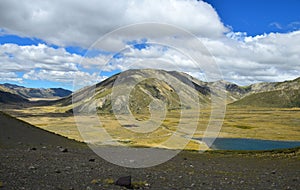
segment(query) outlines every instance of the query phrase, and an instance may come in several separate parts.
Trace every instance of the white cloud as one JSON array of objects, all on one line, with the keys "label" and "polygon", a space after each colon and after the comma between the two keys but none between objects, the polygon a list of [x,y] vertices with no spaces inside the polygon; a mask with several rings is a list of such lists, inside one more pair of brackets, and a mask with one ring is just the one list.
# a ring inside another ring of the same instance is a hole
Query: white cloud
[{"label": "white cloud", "polygon": [[65,49],[61,48],[57,49],[52,48],[44,44],[24,46],[20,46],[15,44],[4,44],[0,46],[1,71],[20,72],[29,71],[33,69],[59,70],[66,70],[73,71],[77,70],[76,63],[78,63],[81,57],[79,55],[67,53]]},{"label": "white cloud", "polygon": [[13,72],[4,72],[0,71],[0,81],[11,81],[15,82],[22,83],[23,79],[17,76],[17,74]]},{"label": "white cloud", "polygon": [[215,59],[221,68],[225,79],[231,81],[241,84],[247,84],[255,82],[268,81],[280,81],[289,79],[293,79],[300,76],[300,31],[285,33],[287,34],[273,33],[255,36],[253,37],[249,36],[237,41],[228,39],[223,41],[209,40],[204,41],[205,44],[215,57]]},{"label": "white cloud", "polygon": [[[25,46],[19,46],[15,44],[0,44],[0,80],[22,81],[17,72],[24,72],[24,79],[39,80],[46,80],[59,82],[70,83],[78,76],[83,77],[82,84],[88,84],[88,81],[98,81],[104,79],[94,74],[102,71],[110,71],[116,69],[124,70],[131,68],[155,68],[184,71],[202,79],[205,78],[198,64],[190,60],[186,56],[171,48],[164,48],[160,46],[152,46],[139,50],[125,45],[128,41],[139,40],[143,37],[151,37],[156,42],[171,42],[176,33],[172,37],[167,28],[136,27],[136,31],[126,30],[121,34],[109,37],[95,48],[104,48],[100,50],[112,51],[112,54],[103,54],[99,53],[96,57],[92,56],[84,59],[82,63],[83,70],[77,66],[83,58],[79,55],[69,53],[62,47],[70,45],[77,45],[84,48],[88,47],[100,37],[106,33],[125,25],[141,22],[160,22],[175,25],[195,34],[211,53],[220,67],[225,79],[240,84],[246,84],[264,81],[280,81],[300,77],[300,30],[283,34],[277,33],[263,34],[255,36],[249,36],[243,32],[228,32],[228,28],[224,26],[215,10],[205,2],[193,0],[166,0],[162,1],[152,0],[132,0],[124,1],[120,0],[112,1],[104,0],[100,1],[92,0],[87,2],[79,0],[49,1],[39,1],[27,0],[23,1],[11,0],[1,0],[0,5],[0,34],[9,33],[25,36],[35,37],[60,46],[61,48],[56,49],[44,44]],[[187,54],[199,51],[188,47],[194,47],[195,39],[178,38],[173,47],[182,47],[180,50]],[[124,47],[123,56],[111,61],[112,64],[107,64],[112,55]],[[210,55],[204,51],[199,53],[203,61],[200,65],[205,63]],[[290,26],[298,26],[299,23],[295,22]]]},{"label": "white cloud", "polygon": [[60,46],[77,45],[83,47],[88,47],[100,37],[106,33],[125,25],[146,22],[157,22],[171,24],[185,29],[199,36],[214,38],[220,37],[228,30],[222,23],[215,10],[208,4],[202,1],[190,0],[166,0],[162,1],[154,0],[130,0],[126,1],[120,0],[116,0],[112,1],[108,0],[94,0],[86,1],[78,0],[46,1],[26,0],[22,1],[16,0],[2,0],[0,3],[0,28],[4,29],[8,32],[23,36],[36,37]]},{"label": "white cloud", "polygon": [[274,27],[278,29],[283,29],[282,25],[280,23],[276,22],[273,22],[269,24],[269,26]]},{"label": "white cloud", "polygon": [[[100,78],[95,75],[95,73],[91,74],[87,72],[79,71],[77,65],[81,62],[82,57],[78,55],[69,53],[63,48],[55,49],[44,44],[25,46],[21,46],[14,44],[4,44],[0,46],[0,65],[1,69],[0,74],[0,81],[10,81],[21,82],[25,79],[36,80],[43,80],[59,82],[65,83],[72,84],[75,77],[81,77],[84,84],[90,84],[94,82],[99,82]],[[94,63],[99,60],[99,56],[90,61]],[[24,73],[24,77],[18,77],[17,73]]]},{"label": "white cloud", "polygon": [[101,81],[106,78],[105,77],[101,77],[96,73],[94,73],[90,74],[86,72],[76,71],[51,71],[43,70],[37,71],[33,70],[23,75],[25,76],[23,76],[24,79],[37,80],[51,81],[69,84],[73,84],[74,80],[78,83],[74,85],[76,88],[91,85]]}]

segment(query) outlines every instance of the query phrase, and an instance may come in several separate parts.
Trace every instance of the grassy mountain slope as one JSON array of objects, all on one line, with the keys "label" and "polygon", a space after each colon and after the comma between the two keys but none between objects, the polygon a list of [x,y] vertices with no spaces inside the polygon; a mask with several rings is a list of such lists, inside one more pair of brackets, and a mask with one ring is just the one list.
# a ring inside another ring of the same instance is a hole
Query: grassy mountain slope
[{"label": "grassy mountain slope", "polygon": [[279,90],[264,92],[251,94],[231,104],[231,105],[240,106],[247,106],[264,107],[285,108],[300,107],[300,89],[290,89],[286,90]]},{"label": "grassy mountain slope", "polygon": [[300,107],[300,77],[290,81],[279,82],[265,83],[260,83],[254,84],[249,86],[250,89],[249,94],[231,104],[237,106],[244,106],[267,107],[272,107],[277,108],[275,107],[283,108]]}]

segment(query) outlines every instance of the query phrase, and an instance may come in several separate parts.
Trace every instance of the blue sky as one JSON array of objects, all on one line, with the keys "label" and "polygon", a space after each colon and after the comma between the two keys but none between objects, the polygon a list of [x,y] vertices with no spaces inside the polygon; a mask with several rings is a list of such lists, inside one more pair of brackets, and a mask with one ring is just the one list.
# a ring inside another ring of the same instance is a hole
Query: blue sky
[{"label": "blue sky", "polygon": [[299,12],[300,6],[300,0],[205,0],[209,3],[215,8],[225,25],[228,25],[232,27],[234,31],[246,32],[247,34],[252,36],[259,35],[264,33],[277,32],[283,33],[292,31],[300,29],[300,16]]},{"label": "blue sky", "polygon": [[[299,76],[300,58],[297,54],[299,47],[300,13],[300,1],[294,0],[206,0],[207,3],[187,0],[164,1],[160,3],[161,9],[157,9],[158,2],[145,0],[139,1],[131,0],[127,2],[117,1],[108,5],[106,1],[96,2],[64,1],[60,4],[49,1],[50,8],[47,3],[28,0],[22,1],[21,5],[16,1],[2,0],[0,5],[0,46],[2,53],[0,57],[0,83],[8,82],[31,87],[62,87],[73,90],[73,76],[82,78],[83,86],[96,81],[100,81],[119,71],[128,69],[128,65],[124,66],[120,65],[124,57],[116,56],[113,43],[103,49],[89,51],[89,55],[93,55],[86,65],[80,65],[80,61],[93,43],[108,32],[125,25],[143,22],[160,22],[175,25],[191,32],[201,39],[214,56],[221,69],[225,80],[244,85],[256,82],[289,80]],[[147,36],[141,39],[134,39],[134,34],[128,38],[124,37],[117,43],[124,43],[124,47],[130,46],[127,52],[129,61],[136,61],[138,58],[133,59],[132,52],[142,56],[154,57],[160,55],[173,61],[178,61],[177,67],[197,77],[201,72],[185,66],[190,62],[179,58],[173,52],[155,48],[146,44]],[[115,65],[109,67],[101,65],[101,61],[107,60],[112,57],[117,60],[111,60]],[[242,52],[237,56],[233,56],[234,52],[239,52],[242,48]],[[290,45],[289,50],[283,49],[286,44]],[[12,14],[9,9],[17,10]],[[62,10],[64,4],[66,8]],[[170,66],[170,70],[175,67]],[[100,72],[103,76],[98,76]]]}]

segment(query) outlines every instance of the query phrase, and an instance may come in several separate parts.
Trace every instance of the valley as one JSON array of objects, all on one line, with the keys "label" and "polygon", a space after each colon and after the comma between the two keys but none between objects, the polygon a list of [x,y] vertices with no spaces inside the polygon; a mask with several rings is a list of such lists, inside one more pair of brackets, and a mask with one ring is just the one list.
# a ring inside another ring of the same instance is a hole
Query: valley
[{"label": "valley", "polygon": [[[269,108],[241,107],[227,106],[226,114],[222,128],[219,135],[220,138],[247,138],[273,140],[298,141],[300,134],[299,124],[300,112],[300,108]],[[42,107],[27,108],[20,110],[7,110],[8,113],[20,119],[40,128],[80,141],[83,141],[78,130],[73,114],[62,113],[59,107],[44,106]],[[118,121],[111,114],[101,114],[99,117],[104,127],[109,133],[113,137],[120,143],[127,146],[156,146],[166,138],[169,137],[168,135],[159,140],[156,136],[163,136],[176,130],[176,122],[178,123],[178,116],[180,113],[173,112],[170,116],[163,124],[164,128],[156,133],[146,137],[142,135],[134,135],[127,130],[122,129]],[[210,111],[209,109],[201,110],[201,116],[199,119],[198,127],[194,134],[194,138],[201,138],[209,119]],[[193,150],[197,150],[204,147],[196,141],[191,141],[185,149]],[[89,121],[89,117],[83,118],[83,120]],[[138,117],[145,117],[148,115],[141,115]]]},{"label": "valley", "polygon": [[[123,73],[128,81],[139,80],[140,77],[150,76],[163,77],[170,75],[171,79],[181,85],[189,91],[192,87],[196,89],[199,97],[200,105],[199,113],[189,107],[188,102],[182,103],[176,93],[176,89],[168,83],[155,79],[148,79],[138,83],[130,94],[130,111],[137,121],[147,121],[152,116],[148,106],[153,100],[166,102],[167,110],[166,115],[161,124],[156,130],[148,133],[137,133],[130,130],[138,126],[131,123],[124,125],[112,112],[111,92],[113,88],[123,90],[125,85],[119,87],[114,84],[120,74],[115,75],[100,83],[95,86],[95,94],[90,95],[90,87],[76,91],[73,95],[78,100],[72,101],[72,94],[61,99],[51,100],[51,99],[35,101],[20,98],[24,105],[16,104],[2,107],[5,112],[33,125],[78,141],[84,141],[88,143],[93,143],[110,141],[115,142],[122,146],[167,148],[172,149],[179,149],[176,142],[166,147],[162,144],[176,132],[175,141],[181,143],[187,140],[187,136],[191,134],[193,138],[184,149],[191,150],[207,150],[206,144],[196,139],[202,138],[210,121],[212,112],[210,95],[212,86],[222,84],[227,94],[225,115],[222,127],[218,135],[219,138],[244,138],[286,141],[299,141],[300,131],[300,119],[299,92],[299,79],[277,83],[270,83],[254,84],[247,87],[241,87],[225,81],[218,81],[214,83],[202,82],[186,74],[173,71],[169,72],[158,70],[130,70]],[[92,105],[96,105],[96,114],[82,114],[79,119],[81,123],[90,123],[96,116],[101,123],[96,124],[95,129],[103,129],[112,138],[105,140],[102,135],[92,131],[88,133],[88,140],[80,134],[78,126],[74,117],[73,109],[83,113],[90,109]],[[187,131],[177,132],[179,123],[182,119],[182,112],[186,112],[188,117],[184,118],[184,125]],[[191,93],[181,95],[186,99],[191,99]],[[190,126],[197,126],[191,132]],[[13,98],[19,95],[13,93]],[[160,112],[159,107],[154,109]]]}]

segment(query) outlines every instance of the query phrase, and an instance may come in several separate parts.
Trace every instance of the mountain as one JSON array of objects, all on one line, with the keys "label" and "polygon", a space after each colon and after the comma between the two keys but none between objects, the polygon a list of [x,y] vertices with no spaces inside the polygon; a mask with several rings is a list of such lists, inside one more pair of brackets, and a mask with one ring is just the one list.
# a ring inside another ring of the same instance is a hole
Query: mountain
[{"label": "mountain", "polygon": [[[128,99],[130,111],[134,113],[148,113],[149,107],[156,109],[161,109],[157,103],[164,102],[168,110],[177,110],[183,108],[188,109],[192,106],[189,101],[193,99],[196,90],[197,98],[202,106],[210,105],[211,99],[211,94],[218,94],[219,92],[215,91],[219,86],[223,87],[227,96],[227,104],[237,106],[277,107],[300,107],[299,102],[300,77],[294,80],[281,82],[266,82],[254,84],[247,86],[242,86],[222,80],[213,82],[203,82],[183,72],[148,69],[136,69],[125,71],[112,76],[105,80],[97,84],[83,88],[75,92],[73,96],[71,91],[60,88],[52,88],[48,89],[38,88],[28,88],[21,86],[10,84],[4,84],[0,85],[0,103],[27,102],[29,98],[50,98],[65,97],[58,100],[44,103],[47,104],[55,104],[64,107],[67,112],[72,112],[74,107],[80,111],[96,108],[98,112],[108,113],[112,112],[112,99],[118,98],[111,93],[120,93],[116,107],[121,106]],[[134,83],[135,88],[127,89]],[[181,91],[181,100],[177,93]],[[129,100],[124,94],[129,94]],[[125,109],[120,107],[119,109],[124,111]],[[74,99],[74,106],[72,105]]]},{"label": "mountain", "polygon": [[0,90],[0,103],[9,104],[14,104],[25,103],[29,101],[29,100],[18,95],[8,92],[7,92]]},{"label": "mountain", "polygon": [[289,90],[277,90],[264,92],[256,93],[247,96],[231,104],[231,105],[242,106],[249,106],[264,107],[285,108],[300,107],[300,89],[296,90],[293,89]]},{"label": "mountain", "polygon": [[60,88],[47,88],[49,89],[41,88],[27,88],[23,86],[19,86],[14,84],[4,83],[6,84],[0,84],[0,91],[17,95],[25,99],[36,98],[58,98],[65,97],[71,94],[72,92],[68,90]]},{"label": "mountain", "polygon": [[[207,83],[198,80],[184,73],[172,71],[168,71],[149,69],[143,69],[139,70],[128,70],[113,76],[95,85],[95,89],[93,91],[93,87],[88,87],[80,90],[74,93],[73,100],[75,99],[75,107],[80,111],[91,109],[92,104],[96,104],[96,108],[99,112],[103,112],[107,113],[112,112],[112,99],[117,98],[115,106],[120,110],[126,111],[126,109],[119,107],[127,100],[125,94],[129,94],[129,103],[130,111],[134,113],[147,113],[150,105],[154,109],[161,109],[157,103],[161,102],[165,102],[168,110],[174,110],[184,108],[188,109],[194,105],[190,104],[191,100],[198,98],[200,104],[208,104],[210,101],[210,89]],[[70,96],[58,102],[63,106],[70,106],[72,103],[72,97]],[[130,89],[131,84],[136,84],[134,88]],[[113,92],[121,96],[114,96]],[[196,92],[197,97],[193,97]],[[180,98],[177,92],[180,92]]]},{"label": "mountain", "polygon": [[248,95],[232,103],[231,105],[240,106],[245,106],[268,107],[284,107],[288,108],[295,107],[300,107],[300,77],[294,80],[281,82],[263,83],[259,83],[251,85],[248,87],[250,90]]},{"label": "mountain", "polygon": [[[148,69],[136,69],[125,71],[115,75],[93,86],[87,87],[75,92],[73,97],[75,108],[79,111],[92,109],[96,106],[97,112],[112,113],[112,103],[111,99],[116,97],[112,97],[112,92],[119,93],[123,97],[118,99],[120,106],[127,98],[121,94],[126,94],[127,87],[134,83],[136,87],[130,90],[129,101],[129,105],[131,113],[147,113],[151,102],[153,101],[162,101],[166,103],[168,110],[174,110],[184,108],[188,109],[191,105],[184,101],[192,98],[192,91],[196,90],[201,105],[209,105],[211,100],[211,93],[217,93],[211,91],[214,87],[223,86],[227,95],[227,103],[231,105],[270,107],[300,107],[299,100],[300,78],[290,81],[252,84],[248,86],[242,86],[222,80],[214,82],[203,82],[183,72]],[[68,112],[72,112],[72,95],[60,100],[57,103],[67,108]],[[183,101],[181,102],[176,90],[179,86],[185,89],[181,94]],[[147,78],[146,80],[138,81],[142,78]],[[171,81],[164,81],[167,77]]]}]

